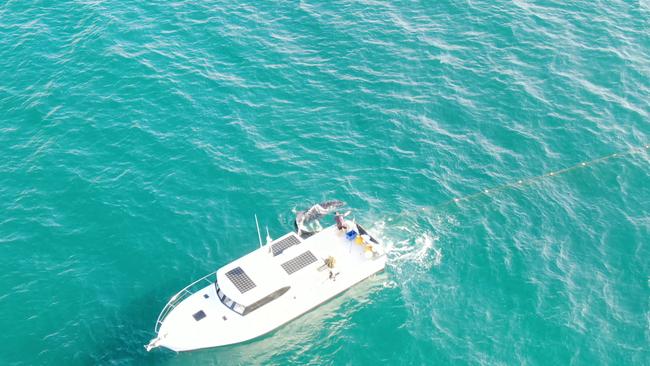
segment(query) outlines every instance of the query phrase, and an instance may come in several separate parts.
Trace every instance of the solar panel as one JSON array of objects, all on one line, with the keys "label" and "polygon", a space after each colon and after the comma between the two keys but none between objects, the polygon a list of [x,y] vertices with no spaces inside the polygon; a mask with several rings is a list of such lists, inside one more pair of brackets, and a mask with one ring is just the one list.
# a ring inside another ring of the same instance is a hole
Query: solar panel
[{"label": "solar panel", "polygon": [[300,241],[297,236],[293,235],[291,235],[271,245],[272,253],[273,251],[273,256],[276,256],[280,254],[285,250],[291,246],[300,244]]},{"label": "solar panel", "polygon": [[286,262],[281,265],[288,274],[292,274],[305,267],[317,261],[317,259],[311,251],[307,251]]},{"label": "solar panel", "polygon": [[256,287],[255,283],[254,283],[240,267],[236,267],[226,273],[226,275],[242,294]]}]

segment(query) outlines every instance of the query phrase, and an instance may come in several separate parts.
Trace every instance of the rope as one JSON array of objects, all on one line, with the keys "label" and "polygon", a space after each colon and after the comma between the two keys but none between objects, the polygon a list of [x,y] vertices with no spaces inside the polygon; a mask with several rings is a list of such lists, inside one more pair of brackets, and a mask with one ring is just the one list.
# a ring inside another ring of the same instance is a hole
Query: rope
[{"label": "rope", "polygon": [[494,193],[513,188],[521,188],[547,178],[556,177],[576,170],[581,169],[608,161],[612,159],[619,158],[634,154],[642,153],[650,148],[650,144],[639,147],[637,147],[603,156],[562,169],[554,171],[548,172],[544,174],[523,179],[490,188],[485,189],[481,191],[452,199],[433,206],[421,207],[419,211],[430,211],[435,209],[453,204],[470,201]]}]

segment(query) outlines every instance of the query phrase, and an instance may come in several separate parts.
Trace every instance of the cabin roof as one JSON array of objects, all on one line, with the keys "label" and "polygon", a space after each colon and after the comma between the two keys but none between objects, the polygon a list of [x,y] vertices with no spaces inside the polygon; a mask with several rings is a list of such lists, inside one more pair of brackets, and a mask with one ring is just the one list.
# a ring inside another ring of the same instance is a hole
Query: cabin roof
[{"label": "cabin roof", "polygon": [[276,290],[288,285],[289,281],[288,274],[282,267],[282,263],[293,258],[295,252],[288,248],[302,246],[303,240],[294,233],[290,232],[268,244],[232,262],[217,270],[217,279],[219,286],[226,295],[234,301],[242,305],[247,306]]}]

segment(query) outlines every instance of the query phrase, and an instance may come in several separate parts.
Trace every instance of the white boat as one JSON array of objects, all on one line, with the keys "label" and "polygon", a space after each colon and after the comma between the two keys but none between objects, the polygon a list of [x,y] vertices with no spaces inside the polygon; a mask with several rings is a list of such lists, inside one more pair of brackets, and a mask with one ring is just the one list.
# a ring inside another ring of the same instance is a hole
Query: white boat
[{"label": "white boat", "polygon": [[347,221],[347,228],[340,230],[334,225],[316,232],[291,232],[228,264],[194,282],[173,296],[160,313],[155,326],[156,337],[146,346],[147,350],[158,347],[164,347],[178,352],[234,344],[257,338],[308,312],[363,280],[384,269],[387,260],[382,245],[356,223]]}]

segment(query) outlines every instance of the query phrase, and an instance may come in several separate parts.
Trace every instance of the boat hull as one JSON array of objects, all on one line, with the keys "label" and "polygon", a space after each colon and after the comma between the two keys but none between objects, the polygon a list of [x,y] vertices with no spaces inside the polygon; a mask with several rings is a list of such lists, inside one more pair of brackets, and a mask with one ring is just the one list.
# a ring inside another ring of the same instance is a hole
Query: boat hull
[{"label": "boat hull", "polygon": [[344,235],[331,227],[318,237],[314,236],[295,248],[288,250],[284,259],[276,259],[279,263],[308,249],[322,259],[331,257],[336,259],[336,263],[330,268],[320,262],[286,276],[289,289],[276,299],[245,315],[238,314],[220,301],[215,284],[206,286],[182,301],[162,320],[157,338],[150,343],[151,348],[161,346],[178,352],[229,345],[249,341],[262,336],[309,312],[339,295],[358,283],[385,269],[386,257],[373,239],[375,245],[374,252],[369,253],[367,247],[346,239]]}]

